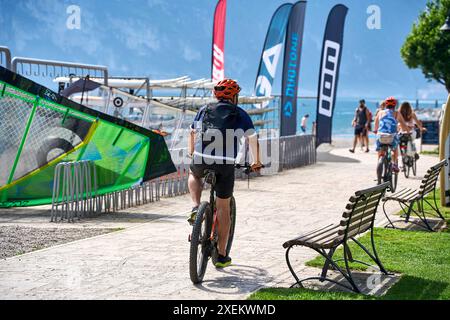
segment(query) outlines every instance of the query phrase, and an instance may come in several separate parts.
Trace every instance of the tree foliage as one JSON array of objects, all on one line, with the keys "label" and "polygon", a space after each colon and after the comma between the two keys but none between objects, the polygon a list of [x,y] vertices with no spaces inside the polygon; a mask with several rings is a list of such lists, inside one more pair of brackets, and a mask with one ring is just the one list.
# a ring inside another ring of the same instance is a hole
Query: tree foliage
[{"label": "tree foliage", "polygon": [[444,85],[450,94],[450,32],[444,32],[439,29],[445,22],[447,17],[450,12],[450,0],[430,0],[427,4],[426,9],[420,15],[417,22],[414,24],[411,32],[406,39],[401,49],[401,56],[408,67],[412,69],[420,68],[427,79],[436,81]]}]

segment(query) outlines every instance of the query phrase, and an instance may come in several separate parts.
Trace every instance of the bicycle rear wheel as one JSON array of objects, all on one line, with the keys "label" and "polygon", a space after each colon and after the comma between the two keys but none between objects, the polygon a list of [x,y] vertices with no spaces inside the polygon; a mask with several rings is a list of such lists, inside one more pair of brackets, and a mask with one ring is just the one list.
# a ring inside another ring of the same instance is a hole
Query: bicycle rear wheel
[{"label": "bicycle rear wheel", "polygon": [[410,166],[409,159],[405,157],[402,158],[403,165],[403,169],[405,177],[406,178],[410,177],[409,176],[410,170]]},{"label": "bicycle rear wheel", "polygon": [[392,186],[391,191],[393,194],[396,190],[398,181],[398,173],[394,172],[396,173],[391,172],[391,186]]},{"label": "bicycle rear wheel", "polygon": [[412,158],[412,172],[415,177],[417,173],[417,160],[414,158]]},{"label": "bicycle rear wheel", "polygon": [[380,184],[384,182],[385,164],[385,157],[383,156],[379,158],[377,166],[377,180],[378,184]]},{"label": "bicycle rear wheel", "polygon": [[190,246],[189,269],[191,281],[195,284],[202,282],[207,266],[208,260],[211,254],[211,242],[209,238],[211,233],[213,217],[210,205],[208,202],[202,202],[199,207],[196,219],[193,227]]},{"label": "bicycle rear wheel", "polygon": [[235,226],[236,220],[236,202],[234,197],[231,197],[230,206],[230,217],[231,219],[230,230],[227,244],[227,248],[226,251],[228,257],[231,250],[231,249],[234,237]]}]

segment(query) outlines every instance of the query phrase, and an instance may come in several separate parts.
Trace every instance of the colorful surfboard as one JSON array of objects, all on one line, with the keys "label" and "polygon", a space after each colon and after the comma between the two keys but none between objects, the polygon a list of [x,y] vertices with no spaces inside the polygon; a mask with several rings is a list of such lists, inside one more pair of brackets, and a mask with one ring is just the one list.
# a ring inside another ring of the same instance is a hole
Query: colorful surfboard
[{"label": "colorful surfboard", "polygon": [[[439,147],[439,151],[440,161],[445,159],[449,160],[450,156],[450,94],[449,96],[441,118],[440,128]],[[445,166],[443,171],[441,171],[440,178],[441,206],[450,206],[450,165]]]}]

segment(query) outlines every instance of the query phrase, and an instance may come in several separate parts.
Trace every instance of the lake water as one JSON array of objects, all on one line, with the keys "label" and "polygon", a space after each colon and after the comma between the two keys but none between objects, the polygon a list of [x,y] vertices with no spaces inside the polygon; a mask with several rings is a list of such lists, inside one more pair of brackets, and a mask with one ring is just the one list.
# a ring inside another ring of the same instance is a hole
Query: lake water
[{"label": "lake water", "polygon": [[[333,137],[340,138],[344,138],[353,137],[354,129],[352,126],[352,121],[355,113],[355,109],[359,106],[359,99],[338,99],[335,106],[333,118]],[[298,111],[297,116],[298,117],[297,126],[298,133],[300,133],[300,125],[302,117],[306,114],[310,115],[307,125],[308,131],[311,130],[312,124],[316,117],[317,100],[308,98],[299,98],[297,107]],[[419,103],[419,109],[429,109],[436,108],[436,105],[440,108],[445,101],[439,100],[436,104],[436,100],[421,100]],[[271,122],[269,125],[270,128],[274,128],[278,127],[279,119],[278,111],[272,111],[267,117]],[[382,99],[365,99],[367,107],[368,107],[374,115],[377,107]],[[269,107],[278,109],[278,100],[275,100]],[[415,109],[416,106],[416,100],[408,100]]]}]

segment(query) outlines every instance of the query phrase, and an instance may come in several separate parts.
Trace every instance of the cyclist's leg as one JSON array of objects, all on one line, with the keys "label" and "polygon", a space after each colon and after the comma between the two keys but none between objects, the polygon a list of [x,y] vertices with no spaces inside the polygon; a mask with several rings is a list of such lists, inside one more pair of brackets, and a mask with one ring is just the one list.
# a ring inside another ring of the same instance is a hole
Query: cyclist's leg
[{"label": "cyclist's leg", "polygon": [[398,136],[396,136],[393,141],[391,147],[392,151],[393,169],[394,172],[399,172],[398,163],[398,150],[399,140]]},{"label": "cyclist's leg", "polygon": [[197,209],[200,204],[202,192],[202,178],[204,175],[204,165],[191,163],[190,168],[188,180],[188,187],[191,197],[194,206],[191,213],[188,218],[188,222],[192,224],[195,220],[195,216],[197,212]]},{"label": "cyclist's leg", "polygon": [[218,252],[220,256],[226,256],[226,249],[231,222],[230,215],[230,200],[233,193],[234,185],[234,165],[220,165],[216,170],[217,175],[216,178],[216,200],[218,224]]},{"label": "cyclist's leg", "polygon": [[231,197],[225,199],[218,197],[216,199],[217,212],[218,224],[218,253],[223,256],[227,255],[226,254],[226,246],[228,241],[228,237],[231,223],[230,214],[230,201]]},{"label": "cyclist's leg", "polygon": [[375,150],[376,150],[378,155],[378,159],[380,159],[380,157],[384,155],[384,152],[381,147],[381,144],[378,137],[377,137],[375,141]]}]

